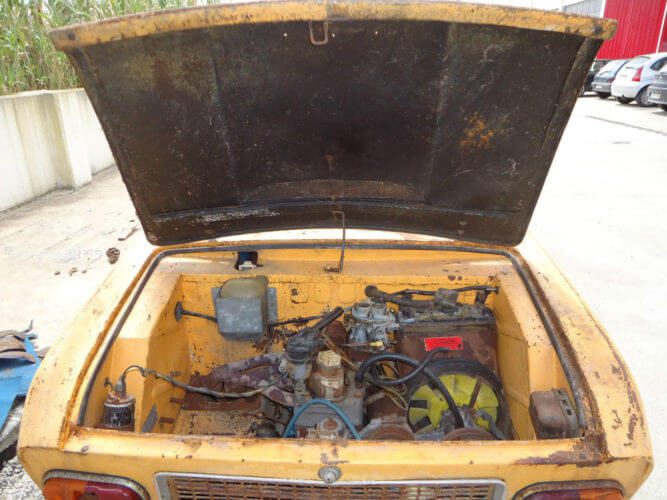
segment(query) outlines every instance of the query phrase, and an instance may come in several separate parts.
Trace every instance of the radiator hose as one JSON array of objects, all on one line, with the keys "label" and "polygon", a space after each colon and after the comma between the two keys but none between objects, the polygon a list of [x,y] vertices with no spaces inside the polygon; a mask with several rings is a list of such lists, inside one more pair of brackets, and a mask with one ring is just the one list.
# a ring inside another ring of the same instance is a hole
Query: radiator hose
[{"label": "radiator hose", "polygon": [[[459,409],[447,388],[437,375],[434,374],[427,366],[436,354],[450,351],[446,348],[440,348],[430,351],[426,358],[420,363],[415,359],[405,355],[396,353],[382,353],[369,358],[361,364],[355,376],[355,382],[361,385],[367,372],[372,383],[379,386],[396,386],[407,382],[422,373],[432,382],[435,387],[443,396],[452,414],[455,421],[455,427],[460,428],[465,427],[464,419]],[[393,361],[410,365],[414,368],[408,375],[400,378],[389,380],[378,379],[369,369],[374,365],[385,361]]]}]

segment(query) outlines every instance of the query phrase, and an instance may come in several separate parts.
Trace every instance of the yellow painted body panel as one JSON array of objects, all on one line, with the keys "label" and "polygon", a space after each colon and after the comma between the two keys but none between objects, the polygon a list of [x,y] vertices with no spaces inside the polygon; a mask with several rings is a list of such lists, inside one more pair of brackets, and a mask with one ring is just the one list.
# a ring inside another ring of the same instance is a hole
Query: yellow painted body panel
[{"label": "yellow painted body panel", "polygon": [[429,2],[419,1],[380,3],[366,1],[350,2],[326,1],[286,1],[270,4],[259,2],[214,5],[198,8],[168,10],[154,13],[131,15],[109,20],[70,26],[53,31],[51,36],[57,49],[63,50],[117,40],[173,31],[237,24],[300,21],[322,21],[342,19],[357,20],[369,19],[435,21],[492,25],[576,34],[585,37],[604,39],[611,38],[616,28],[615,20],[569,15],[560,12],[451,2]]},{"label": "yellow painted body panel", "polygon": [[[133,291],[158,255],[175,247],[154,249],[149,256],[126,256],[47,356],[29,391],[18,451],[29,474],[38,484],[49,470],[61,469],[99,473],[129,478],[142,485],[155,498],[154,474],[170,471],[316,480],[321,465],[337,464],[346,480],[379,480],[464,478],[497,478],[505,481],[510,495],[528,485],[545,481],[609,479],[618,481],[631,495],[647,477],[653,464],[650,443],[639,395],[625,365],[608,338],[574,291],[539,248],[528,240],[518,253],[516,249],[453,243],[401,243],[402,249],[363,249],[362,245],[397,244],[393,242],[366,241],[349,244],[343,274],[324,273],[323,265],[337,262],[338,250],[303,248],[260,250],[261,270],[279,289],[279,316],[318,313],[325,304],[349,304],[360,298],[361,285],[373,282],[390,289],[401,284],[458,284],[474,282],[498,283],[502,291],[491,303],[498,318],[500,372],[510,400],[511,412],[520,440],[497,442],[352,442],[338,443],[171,434],[172,424],[148,433],[115,432],[93,428],[100,414],[102,390],[96,382],[83,426],[76,425],[85,389],[93,379],[91,368],[97,364],[115,323],[130,304]],[[115,376],[132,360],[139,358],[160,371],[175,369],[205,372],[222,359],[254,354],[226,346],[212,325],[192,317],[176,326],[172,317],[175,300],[186,299],[185,306],[211,313],[210,286],[228,275],[233,254],[211,253],[164,257],[153,272],[101,366],[100,376]],[[557,357],[525,287],[507,257],[465,252],[465,247],[501,251],[514,257],[537,294],[538,306],[547,313],[574,369],[579,372],[587,430],[581,438],[560,440],[535,440],[525,408],[530,391],[566,385]],[[145,397],[155,398],[162,412],[168,412],[169,398],[177,393],[163,385],[130,379],[130,391],[137,393],[137,422],[142,422],[148,407]],[[235,243],[215,243],[220,251]],[[446,245],[450,250],[422,250]]]}]

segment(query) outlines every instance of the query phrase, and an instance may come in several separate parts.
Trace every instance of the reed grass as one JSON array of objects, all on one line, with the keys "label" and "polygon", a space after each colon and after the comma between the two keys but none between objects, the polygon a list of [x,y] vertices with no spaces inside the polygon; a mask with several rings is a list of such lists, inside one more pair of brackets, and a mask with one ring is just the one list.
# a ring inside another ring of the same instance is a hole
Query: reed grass
[{"label": "reed grass", "polygon": [[64,54],[55,50],[48,35],[51,29],[70,24],[107,18],[126,14],[178,7],[192,4],[197,0],[0,0],[0,95],[9,94],[28,90],[73,88],[80,85],[77,77]]}]

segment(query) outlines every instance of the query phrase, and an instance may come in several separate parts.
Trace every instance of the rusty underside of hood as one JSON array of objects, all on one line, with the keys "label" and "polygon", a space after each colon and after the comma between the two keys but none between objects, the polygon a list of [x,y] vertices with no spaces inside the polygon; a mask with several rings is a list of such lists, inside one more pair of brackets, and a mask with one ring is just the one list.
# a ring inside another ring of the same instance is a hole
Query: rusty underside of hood
[{"label": "rusty underside of hood", "polygon": [[436,2],[258,2],[159,12],[64,28],[51,34],[57,47],[67,52],[91,98],[150,242],[167,244],[266,230],[340,226],[334,211],[344,211],[348,227],[405,231],[499,244],[517,244],[522,240],[577,94],[601,41],[613,32],[614,22],[541,11]]}]

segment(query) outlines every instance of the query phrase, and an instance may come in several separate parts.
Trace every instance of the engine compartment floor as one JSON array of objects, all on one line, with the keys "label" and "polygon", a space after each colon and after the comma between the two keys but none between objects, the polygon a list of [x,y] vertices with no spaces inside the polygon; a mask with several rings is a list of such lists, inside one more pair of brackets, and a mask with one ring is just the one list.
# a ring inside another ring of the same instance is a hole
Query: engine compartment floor
[{"label": "engine compartment floor", "polygon": [[181,410],[174,424],[174,434],[183,435],[222,435],[245,436],[254,436],[256,427],[262,420],[254,413],[243,410],[213,411],[191,410]]}]

